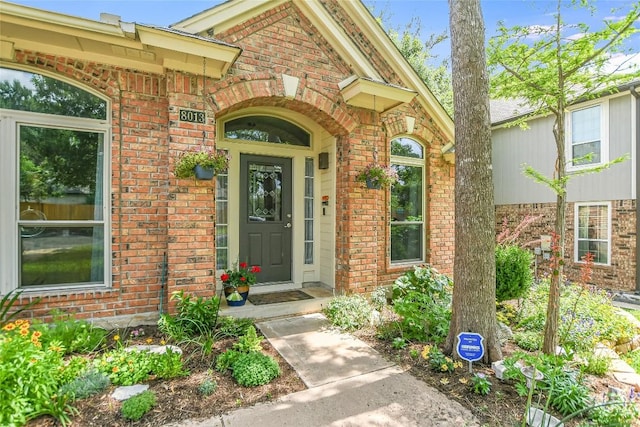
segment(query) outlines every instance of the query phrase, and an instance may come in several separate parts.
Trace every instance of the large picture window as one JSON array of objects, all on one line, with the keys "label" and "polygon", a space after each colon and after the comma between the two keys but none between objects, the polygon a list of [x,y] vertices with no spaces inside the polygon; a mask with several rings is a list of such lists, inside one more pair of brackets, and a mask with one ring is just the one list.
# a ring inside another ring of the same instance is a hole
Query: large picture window
[{"label": "large picture window", "polygon": [[32,289],[44,287],[93,286],[106,284],[109,273],[106,193],[108,178],[108,151],[106,146],[108,127],[106,101],[88,92],[60,80],[37,74],[0,68],[0,106],[3,115],[0,130],[5,137],[0,143],[1,158],[10,159],[0,167],[0,181],[8,184],[2,187],[15,202],[0,204],[0,248],[0,291],[5,292],[15,288]]},{"label": "large picture window", "polygon": [[608,161],[606,129],[607,128],[606,113],[607,111],[606,104],[598,104],[571,111],[568,116],[568,129],[567,136],[570,144],[567,148],[567,153],[569,169],[574,169],[587,167],[601,164]]},{"label": "large picture window", "polygon": [[593,263],[610,265],[610,241],[611,243],[610,228],[611,220],[610,215],[611,207],[609,202],[602,202],[604,203],[576,204],[575,209],[576,236],[575,245],[576,262],[580,262],[587,253],[593,254]]},{"label": "large picture window", "polygon": [[423,197],[424,191],[424,151],[422,145],[410,138],[397,138],[392,141],[391,148],[391,158],[392,166],[398,172],[399,180],[391,187],[391,263],[420,262],[424,260],[424,201]]}]

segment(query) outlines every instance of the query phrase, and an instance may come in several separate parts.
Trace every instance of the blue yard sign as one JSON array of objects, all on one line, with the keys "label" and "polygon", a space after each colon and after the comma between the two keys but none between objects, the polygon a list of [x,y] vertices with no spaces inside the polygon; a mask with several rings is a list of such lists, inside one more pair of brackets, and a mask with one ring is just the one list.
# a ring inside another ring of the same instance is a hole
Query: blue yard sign
[{"label": "blue yard sign", "polygon": [[460,333],[457,337],[458,339],[457,352],[460,358],[469,362],[469,372],[472,372],[472,362],[482,359],[485,351],[483,343],[483,338],[480,334],[468,332],[469,333]]}]

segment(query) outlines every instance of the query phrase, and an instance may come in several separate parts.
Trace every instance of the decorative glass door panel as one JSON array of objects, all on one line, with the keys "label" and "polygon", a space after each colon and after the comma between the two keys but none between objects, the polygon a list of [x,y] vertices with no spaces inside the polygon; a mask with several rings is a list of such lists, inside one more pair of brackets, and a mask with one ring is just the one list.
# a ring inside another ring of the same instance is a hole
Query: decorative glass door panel
[{"label": "decorative glass door panel", "polygon": [[286,158],[246,155],[241,155],[240,188],[240,236],[239,261],[261,266],[262,271],[258,276],[258,283],[273,282],[285,282],[291,280],[292,224],[292,196],[291,159]]}]

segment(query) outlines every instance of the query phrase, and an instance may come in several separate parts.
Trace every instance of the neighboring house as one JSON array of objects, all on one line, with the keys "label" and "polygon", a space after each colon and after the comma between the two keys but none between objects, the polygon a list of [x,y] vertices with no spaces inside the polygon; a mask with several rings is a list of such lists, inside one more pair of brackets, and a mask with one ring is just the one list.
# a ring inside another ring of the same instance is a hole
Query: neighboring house
[{"label": "neighboring house", "polygon": [[[340,292],[367,292],[391,282],[410,267],[427,262],[444,272],[452,273],[454,242],[454,172],[449,151],[453,140],[453,122],[360,1],[314,0],[230,0],[167,28],[120,21],[118,16],[104,14],[96,21],[0,2],[0,179],[3,202],[0,206],[0,295],[21,288],[23,302],[42,296],[31,315],[42,318],[58,307],[84,318],[156,317],[174,290],[209,296],[219,284],[220,272],[239,260],[262,266],[259,283],[279,289],[317,282]],[[203,146],[226,150],[231,156],[229,170],[212,181],[174,178],[173,166],[179,153]],[[373,161],[394,165],[402,179],[392,190],[371,190],[355,180],[358,172]]]},{"label": "neighboring house", "polygon": [[[571,105],[566,114],[566,141],[567,170],[569,174],[582,168],[599,165],[627,154],[630,159],[601,172],[570,178],[567,190],[566,231],[566,274],[569,280],[579,280],[582,255],[590,251],[594,256],[592,283],[602,288],[621,291],[640,291],[638,268],[638,231],[636,194],[637,188],[637,146],[640,140],[639,134],[640,94],[636,90],[640,80],[617,88],[616,93]],[[554,137],[552,132],[553,120],[551,116],[533,118],[527,122],[530,129],[507,126],[515,119],[528,112],[517,103],[493,100],[491,105],[493,153],[494,191],[498,232],[505,217],[512,228],[527,215],[544,216],[527,229],[523,240],[537,240],[544,235],[551,235],[554,227],[556,194],[545,185],[537,183],[523,174],[523,164],[527,164],[548,176],[552,176],[557,155]],[[593,152],[591,160],[584,160],[579,164],[572,160]],[[537,256],[537,266],[544,266],[546,262],[543,253]]]}]

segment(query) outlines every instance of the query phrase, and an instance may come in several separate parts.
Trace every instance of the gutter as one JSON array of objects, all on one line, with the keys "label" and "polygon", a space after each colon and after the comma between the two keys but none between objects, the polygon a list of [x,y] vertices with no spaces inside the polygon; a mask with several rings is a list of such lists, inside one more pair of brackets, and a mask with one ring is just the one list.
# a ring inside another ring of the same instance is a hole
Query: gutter
[{"label": "gutter", "polygon": [[631,86],[629,89],[631,94],[635,99],[635,116],[634,120],[635,126],[635,135],[632,135],[632,152],[634,151],[635,155],[632,161],[634,162],[635,178],[635,190],[633,195],[636,201],[636,253],[635,262],[636,266],[635,271],[635,280],[636,284],[635,293],[640,295],[640,243],[639,239],[640,235],[640,206],[638,203],[637,191],[640,186],[640,178],[638,171],[640,164],[638,157],[638,145],[640,142],[640,93],[637,92],[636,86]]}]

